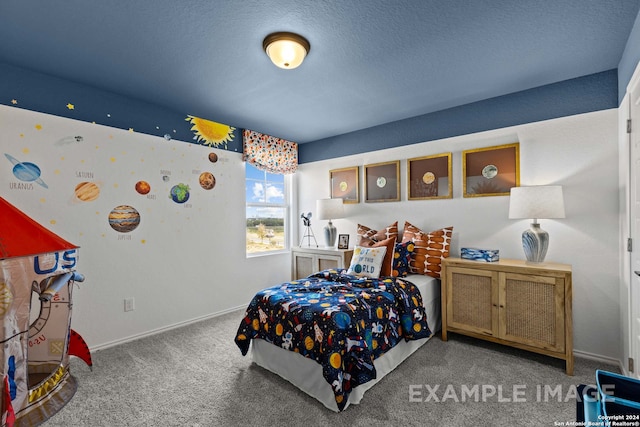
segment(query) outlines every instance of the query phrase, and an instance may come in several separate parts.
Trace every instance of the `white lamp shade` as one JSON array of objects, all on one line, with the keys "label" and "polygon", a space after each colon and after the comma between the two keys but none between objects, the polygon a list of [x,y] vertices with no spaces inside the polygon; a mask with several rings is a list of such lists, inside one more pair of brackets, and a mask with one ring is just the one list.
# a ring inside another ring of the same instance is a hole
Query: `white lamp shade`
[{"label": "white lamp shade", "polygon": [[320,220],[329,220],[336,219],[344,217],[344,210],[343,199],[339,198],[335,198],[331,199],[321,199],[317,200],[316,205],[317,215]]},{"label": "white lamp shade", "polygon": [[524,187],[512,187],[510,194],[509,219],[546,219],[565,218],[565,213],[562,186],[526,186]]}]

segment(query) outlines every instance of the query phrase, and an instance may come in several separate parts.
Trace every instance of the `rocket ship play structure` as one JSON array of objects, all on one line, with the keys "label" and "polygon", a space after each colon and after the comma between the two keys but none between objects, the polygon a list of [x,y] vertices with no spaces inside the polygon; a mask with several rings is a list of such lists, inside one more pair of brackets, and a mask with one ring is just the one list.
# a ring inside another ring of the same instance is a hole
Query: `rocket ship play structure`
[{"label": "rocket ship play structure", "polygon": [[2,326],[0,330],[0,362],[2,366],[1,426],[30,426],[40,424],[61,409],[74,396],[77,386],[69,371],[69,355],[78,356],[91,367],[91,356],[84,340],[70,328],[71,321],[73,284],[84,280],[83,276],[74,270],[78,261],[78,247],[70,243],[43,227],[5,200],[0,197],[0,322]]}]

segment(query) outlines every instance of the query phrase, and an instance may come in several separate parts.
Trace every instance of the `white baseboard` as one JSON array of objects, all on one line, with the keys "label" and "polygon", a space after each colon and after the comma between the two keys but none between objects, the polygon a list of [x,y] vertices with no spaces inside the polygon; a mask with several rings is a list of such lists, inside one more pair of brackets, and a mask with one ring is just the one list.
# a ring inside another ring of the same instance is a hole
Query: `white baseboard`
[{"label": "white baseboard", "polygon": [[195,318],[181,322],[156,329],[141,333],[95,346],[90,348],[90,352],[92,353],[129,342],[178,328],[223,315],[232,312],[243,309],[246,309],[246,303],[244,305],[224,310],[207,315]]},{"label": "white baseboard", "polygon": [[582,358],[596,361],[615,366],[625,375],[627,375],[626,370],[623,363],[618,359],[608,357],[578,350],[574,350],[574,356]]}]

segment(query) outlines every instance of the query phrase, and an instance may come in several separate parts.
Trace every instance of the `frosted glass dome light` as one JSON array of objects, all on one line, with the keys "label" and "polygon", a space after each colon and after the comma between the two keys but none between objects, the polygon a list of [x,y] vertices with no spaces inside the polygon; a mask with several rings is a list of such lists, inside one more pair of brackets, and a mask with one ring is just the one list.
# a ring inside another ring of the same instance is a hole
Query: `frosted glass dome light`
[{"label": "frosted glass dome light", "polygon": [[298,67],[304,60],[310,49],[310,44],[305,38],[295,33],[283,32],[269,34],[263,41],[263,48],[273,63],[280,68],[287,69],[293,69]]}]

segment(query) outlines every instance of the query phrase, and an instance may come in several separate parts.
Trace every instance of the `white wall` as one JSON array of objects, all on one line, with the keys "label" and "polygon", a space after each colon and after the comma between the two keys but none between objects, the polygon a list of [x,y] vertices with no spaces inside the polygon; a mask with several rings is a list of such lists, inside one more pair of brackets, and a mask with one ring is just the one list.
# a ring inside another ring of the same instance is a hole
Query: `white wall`
[{"label": "white wall", "polygon": [[[0,106],[0,187],[0,195],[34,219],[62,237],[80,246],[78,270],[87,277],[74,292],[72,327],[83,336],[92,350],[121,342],[130,338],[246,305],[258,290],[290,278],[290,255],[286,254],[246,259],[245,254],[245,191],[244,168],[240,154],[151,136],[9,107]],[[117,233],[108,224],[108,216],[113,207],[130,204],[140,212],[141,224],[129,233]],[[42,170],[41,178],[48,188],[34,183],[25,186],[12,173],[13,166],[3,154],[7,154],[22,162],[32,162]],[[75,186],[84,180],[99,184],[100,196],[96,201],[83,202],[74,196]],[[170,188],[179,182],[190,185],[191,195],[187,203],[178,204],[169,199]],[[201,171],[212,171],[217,181],[213,190],[204,190],[197,182]],[[151,183],[151,198],[138,194],[133,187],[139,179]],[[135,297],[135,311],[124,312],[124,298]],[[210,163],[207,155],[213,151],[221,158],[217,163]],[[83,142],[73,142],[73,136],[83,136]],[[169,176],[168,183],[163,180],[163,175]]]},{"label": "white wall", "polygon": [[[244,251],[244,168],[239,154],[8,107],[0,106],[0,150],[21,161],[36,163],[42,170],[42,178],[49,188],[35,184],[29,189],[12,188],[11,183],[21,183],[12,174],[12,165],[8,160],[0,171],[0,195],[52,231],[81,246],[78,270],[88,277],[75,291],[72,327],[84,337],[92,350],[137,336],[246,305],[256,291],[289,278],[290,254],[246,259]],[[353,245],[357,222],[378,228],[397,220],[401,227],[405,219],[426,230],[454,225],[453,254],[457,256],[462,245],[499,249],[502,257],[524,259],[519,237],[529,221],[507,219],[508,197],[462,198],[461,171],[461,150],[520,141],[521,185],[559,184],[564,186],[567,219],[541,221],[551,238],[547,260],[572,264],[574,283],[574,341],[576,350],[620,360],[620,254],[617,110],[609,110],[301,165],[293,186],[298,198],[292,217],[298,224],[296,244],[302,230],[299,212],[315,211],[315,199],[329,197],[329,169],[359,165],[362,182],[362,165],[389,160],[401,160],[402,202],[346,205],[348,218],[334,221],[340,233],[350,233]],[[453,151],[453,200],[406,201],[406,158]],[[111,229],[106,218],[111,209],[119,204],[130,204],[141,212],[141,226],[126,236]],[[73,196],[76,183],[93,180],[101,186],[100,198],[92,202],[81,202]],[[182,181],[190,184],[191,190],[190,208],[174,203],[167,197],[170,186]],[[198,172],[208,170],[214,173],[218,182],[213,190],[203,190],[197,183]],[[138,179],[150,181],[155,200],[137,194],[132,187]],[[124,313],[122,301],[130,296],[136,299],[136,310]],[[320,240],[325,221],[313,220],[313,229]],[[83,142],[59,142],[65,137],[83,135]],[[222,159],[214,165],[206,159],[212,150]],[[171,170],[170,183],[162,181],[161,170]],[[77,173],[92,172],[93,179],[78,178]]]},{"label": "white wall", "polygon": [[[298,188],[297,218],[300,212],[315,211],[315,199],[329,197],[329,170],[360,165],[361,203],[346,206],[347,218],[334,221],[339,233],[349,233],[353,246],[357,224],[361,223],[374,228],[386,226],[397,219],[400,229],[406,220],[427,231],[453,225],[452,255],[459,256],[460,247],[477,247],[499,249],[502,258],[524,259],[521,243],[521,232],[528,227],[529,220],[508,220],[509,197],[462,198],[461,151],[520,141],[520,185],[558,184],[563,186],[567,219],[558,220],[541,220],[542,228],[550,232],[550,245],[546,260],[571,264],[573,268],[574,347],[577,351],[620,360],[620,328],[619,271],[620,251],[618,205],[618,149],[617,110],[613,109],[412,145],[301,165],[296,175]],[[453,200],[406,201],[406,158],[449,152],[453,152]],[[401,159],[402,202],[363,203],[363,165]],[[326,221],[311,221],[316,235],[320,235]],[[300,221],[298,233],[302,233]]]}]

